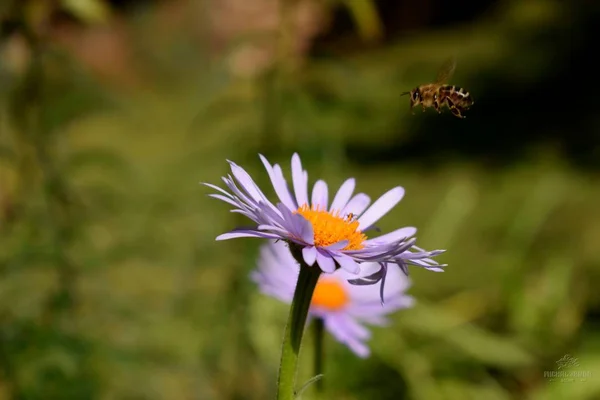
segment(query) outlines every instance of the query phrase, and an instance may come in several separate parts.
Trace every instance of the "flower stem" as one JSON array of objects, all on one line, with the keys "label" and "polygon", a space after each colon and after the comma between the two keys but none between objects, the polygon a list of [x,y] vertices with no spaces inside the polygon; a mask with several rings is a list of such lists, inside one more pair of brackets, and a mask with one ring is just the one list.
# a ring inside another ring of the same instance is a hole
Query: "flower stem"
[{"label": "flower stem", "polygon": [[[322,375],[323,373],[323,367],[324,351],[323,347],[324,329],[324,323],[321,318],[317,318],[314,322],[314,370],[313,372],[315,376]],[[316,391],[319,393],[323,393],[323,380],[322,378],[315,382]]]},{"label": "flower stem", "polygon": [[321,272],[318,266],[309,267],[300,257],[296,257],[300,264],[300,271],[287,323],[285,328],[278,382],[277,395],[277,400],[293,400],[295,396],[295,385],[298,363],[299,352],[304,329],[312,296]]}]

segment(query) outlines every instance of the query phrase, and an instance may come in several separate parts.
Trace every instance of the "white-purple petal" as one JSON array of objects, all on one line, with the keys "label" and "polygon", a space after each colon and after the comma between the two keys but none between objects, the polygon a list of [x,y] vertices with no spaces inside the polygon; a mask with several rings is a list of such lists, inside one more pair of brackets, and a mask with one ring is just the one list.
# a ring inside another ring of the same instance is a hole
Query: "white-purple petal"
[{"label": "white-purple petal", "polygon": [[401,254],[401,257],[408,260],[411,259],[420,259],[424,261],[431,262],[432,262],[437,265],[437,262],[436,262],[429,257],[440,255],[438,254],[441,254],[445,252],[441,250],[437,251],[425,252],[419,252],[415,253],[408,251],[405,252]]},{"label": "white-purple petal", "polygon": [[302,170],[302,166],[300,158],[296,152],[292,157],[292,161],[291,166],[292,171],[293,185],[297,203],[299,207],[310,204],[308,201],[307,174]]},{"label": "white-purple petal", "polygon": [[304,247],[302,250],[303,259],[308,266],[312,266],[315,262],[317,257],[317,249],[313,246],[309,246],[311,247]]},{"label": "white-purple petal", "polygon": [[354,274],[358,274],[360,271],[360,267],[358,263],[352,258],[343,254],[339,253],[332,255],[335,260],[340,266],[342,268],[349,272]]},{"label": "white-purple petal", "polygon": [[245,210],[238,209],[234,209],[229,211],[232,213],[235,213],[243,215],[248,218],[252,220],[257,223],[260,223],[259,219],[257,218],[256,214],[253,213]]},{"label": "white-purple petal", "polygon": [[387,243],[400,240],[401,239],[406,239],[415,235],[417,231],[417,229],[413,227],[404,227],[383,235],[365,241],[370,244],[373,243]]},{"label": "white-purple petal", "polygon": [[347,331],[349,335],[361,340],[368,340],[371,336],[371,332],[362,325],[358,323],[352,318],[344,318],[342,322],[343,328]]},{"label": "white-purple petal", "polygon": [[343,240],[325,247],[323,248],[329,250],[334,251],[341,250],[348,246],[349,242],[348,240]]},{"label": "white-purple petal", "polygon": [[294,210],[298,208],[293,199],[288,188],[287,183],[284,177],[280,167],[276,163],[273,167],[263,155],[259,154],[259,156],[269,176],[275,191],[282,203],[286,205],[289,209]]},{"label": "white-purple petal", "polygon": [[317,263],[322,270],[327,273],[332,273],[336,270],[336,266],[334,261],[330,255],[324,251],[318,249],[317,251],[317,255],[316,259]]},{"label": "white-purple petal", "polygon": [[318,180],[315,184],[313,188],[312,196],[311,201],[312,209],[317,209],[322,211],[327,210],[328,202],[328,188],[326,183],[322,180]]},{"label": "white-purple petal", "polygon": [[234,198],[234,196],[230,194],[230,193],[215,185],[208,183],[201,183],[204,185],[211,188],[232,199]]},{"label": "white-purple petal", "polygon": [[310,222],[300,215],[298,215],[298,218],[295,218],[294,221],[296,225],[296,229],[298,233],[298,238],[303,240],[306,244],[310,245],[314,245],[314,232],[312,224]]},{"label": "white-purple petal", "polygon": [[[276,207],[282,216],[281,227],[289,232],[290,236],[298,239],[302,239],[304,243],[312,244],[314,234],[312,232],[312,224],[299,214],[295,214],[280,202]],[[311,242],[304,241],[304,237],[310,238]]]},{"label": "white-purple petal", "polygon": [[260,232],[252,230],[241,230],[239,231],[230,232],[219,235],[216,239],[217,241],[243,237],[255,237],[271,239],[278,239],[279,237],[278,235],[272,234],[265,232]]},{"label": "white-purple petal", "polygon": [[335,196],[333,200],[330,208],[330,212],[339,212],[343,210],[346,206],[352,195],[355,188],[355,179],[349,178],[342,184]]},{"label": "white-purple petal", "polygon": [[228,177],[223,177],[222,179],[228,188],[233,192],[234,196],[235,196],[245,203],[249,205],[254,206],[258,203],[257,202],[239,189],[235,183],[232,177],[228,175]]},{"label": "white-purple petal", "polygon": [[371,243],[365,248],[357,250],[347,251],[344,253],[358,260],[363,261],[386,261],[398,256],[412,246],[415,242],[417,238],[412,238],[405,241],[402,240],[389,243],[377,243],[373,244]]},{"label": "white-purple petal", "polygon": [[257,227],[257,230],[262,231],[266,231],[279,235],[279,237],[283,238],[287,238],[289,236],[289,232],[286,230],[282,228],[275,226],[267,224],[262,224]]},{"label": "white-purple petal", "polygon": [[257,202],[261,201],[268,202],[267,198],[262,192],[248,173],[242,168],[234,163],[229,161],[231,168],[232,173],[243,189]]},{"label": "white-purple petal", "polygon": [[325,326],[328,331],[341,342],[345,344],[356,354],[361,358],[365,358],[369,356],[370,352],[367,346],[358,338],[349,331],[345,323],[346,317],[339,315],[335,315],[325,319]]},{"label": "white-purple petal", "polygon": [[240,204],[234,200],[231,199],[231,198],[218,194],[209,194],[208,196],[216,199],[221,200],[235,207],[240,207]]},{"label": "white-purple petal", "polygon": [[360,215],[368,206],[370,202],[370,197],[363,193],[359,193],[352,197],[346,205],[341,212],[342,217],[351,213],[355,215]]},{"label": "white-purple petal", "polygon": [[397,187],[388,191],[372,204],[370,208],[363,213],[358,220],[359,222],[359,230],[364,230],[372,225],[399,203],[403,197],[405,192],[402,187]]}]

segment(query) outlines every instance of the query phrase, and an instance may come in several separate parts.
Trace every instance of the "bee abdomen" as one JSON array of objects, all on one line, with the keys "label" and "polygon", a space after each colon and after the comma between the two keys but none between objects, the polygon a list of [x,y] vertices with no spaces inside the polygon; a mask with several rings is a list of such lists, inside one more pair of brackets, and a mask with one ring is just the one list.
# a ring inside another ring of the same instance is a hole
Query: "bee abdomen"
[{"label": "bee abdomen", "polygon": [[462,88],[454,85],[445,85],[440,88],[446,96],[452,97],[463,102],[472,104],[473,100],[469,92]]}]

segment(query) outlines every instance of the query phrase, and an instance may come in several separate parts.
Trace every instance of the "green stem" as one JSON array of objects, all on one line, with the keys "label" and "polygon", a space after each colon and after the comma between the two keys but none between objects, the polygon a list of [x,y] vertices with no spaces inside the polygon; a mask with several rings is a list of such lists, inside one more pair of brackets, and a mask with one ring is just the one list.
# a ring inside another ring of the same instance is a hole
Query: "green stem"
[{"label": "green stem", "polygon": [[[277,395],[277,400],[293,400],[295,396],[295,383],[298,365],[298,361],[301,342],[310,304],[314,290],[321,272],[318,266],[308,266],[303,260],[301,255],[298,253],[296,258],[300,264],[300,271],[294,295],[285,329],[279,372]],[[293,255],[295,249],[290,245]]]},{"label": "green stem", "polygon": [[[317,318],[314,322],[314,370],[313,372],[315,376],[322,375],[323,373],[323,366],[324,352],[323,348],[324,328],[324,323],[321,318]],[[323,379],[321,378],[315,382],[317,392],[322,394],[323,390]]]}]

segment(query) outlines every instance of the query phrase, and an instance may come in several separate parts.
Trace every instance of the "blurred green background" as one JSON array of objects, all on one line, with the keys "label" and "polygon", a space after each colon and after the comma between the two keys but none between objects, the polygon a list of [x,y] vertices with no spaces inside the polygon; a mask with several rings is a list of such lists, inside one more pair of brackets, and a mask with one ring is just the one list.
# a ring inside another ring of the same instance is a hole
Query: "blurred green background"
[{"label": "blurred green background", "polygon": [[[391,327],[373,329],[372,357],[362,361],[328,336],[326,343],[325,399],[600,399],[600,296],[597,291],[600,274],[600,126],[592,29],[599,15],[597,2],[548,0],[447,1],[439,0],[173,0],[169,1],[3,0],[0,11],[0,399],[266,399],[274,397],[278,357],[288,307],[258,293],[248,279],[261,241],[249,239],[215,243],[215,236],[246,222],[209,197],[200,182],[218,183],[230,159],[247,168],[263,186],[269,182],[257,156],[259,152],[288,169],[292,152],[299,152],[313,182],[321,177],[334,187],[354,175],[359,189],[374,198],[397,184],[406,187],[406,198],[379,223],[383,231],[409,225],[418,226],[421,247],[449,249],[438,261],[450,264],[442,274],[411,268],[416,308],[395,314]],[[470,91],[476,103],[463,120],[433,111],[409,113],[409,99],[398,94],[433,80],[442,62],[452,55],[459,61],[452,83]],[[543,372],[559,370],[556,361],[570,353],[587,379],[550,379]],[[311,339],[309,334],[302,352],[300,382],[311,377]],[[309,388],[303,398],[315,398]]]}]

